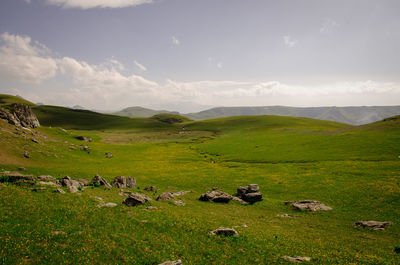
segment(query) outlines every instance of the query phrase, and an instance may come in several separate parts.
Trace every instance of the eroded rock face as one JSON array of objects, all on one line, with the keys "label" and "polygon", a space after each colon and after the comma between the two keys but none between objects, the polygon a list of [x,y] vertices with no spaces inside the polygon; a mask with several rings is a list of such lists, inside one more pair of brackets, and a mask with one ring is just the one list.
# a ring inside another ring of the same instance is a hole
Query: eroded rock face
[{"label": "eroded rock face", "polygon": [[182,265],[182,261],[180,260],[176,260],[178,261],[167,261],[160,264],[158,265]]},{"label": "eroded rock face", "polygon": [[0,118],[3,119],[7,120],[10,124],[17,126],[21,126],[27,128],[35,128],[40,126],[40,124],[37,118],[28,105],[18,104],[19,103],[15,103],[10,105],[10,111],[0,108]]},{"label": "eroded rock face", "polygon": [[237,231],[231,228],[221,227],[215,230],[210,232],[211,235],[215,235],[232,236],[237,236],[239,235]]},{"label": "eroded rock face", "polygon": [[307,262],[311,260],[311,258],[309,257],[302,257],[298,256],[292,257],[288,256],[284,256],[281,258],[292,262],[305,262],[305,261]]},{"label": "eroded rock face", "polygon": [[131,193],[128,198],[127,198],[123,201],[123,205],[124,204],[128,206],[133,206],[142,205],[151,200],[150,198],[143,194],[135,193]]},{"label": "eroded rock face", "polygon": [[119,188],[136,188],[136,179],[132,177],[118,176],[112,181],[111,185],[114,187]]},{"label": "eroded rock face", "polygon": [[260,201],[262,201],[262,194],[263,193],[259,192],[259,188],[258,184],[250,184],[247,186],[241,186],[237,188],[237,197],[241,198],[242,200],[252,204],[253,203]]},{"label": "eroded rock face", "polygon": [[165,192],[158,196],[157,200],[173,200],[176,198],[174,197],[182,196],[186,194],[192,192],[190,191],[186,191],[172,192],[168,191],[166,192]]},{"label": "eroded rock face", "polygon": [[18,181],[25,182],[33,182],[35,178],[33,175],[24,175],[18,172],[9,172],[1,175],[8,177],[8,182],[20,182]]},{"label": "eroded rock face", "polygon": [[393,223],[388,221],[381,222],[379,221],[375,221],[369,220],[371,221],[359,221],[354,224],[357,226],[359,226],[373,229],[374,230],[385,230],[386,227],[389,226],[393,225]]},{"label": "eroded rock face", "polygon": [[102,177],[98,175],[97,175],[92,179],[91,183],[95,184],[96,185],[100,185],[104,186],[108,188],[109,188],[113,187]]},{"label": "eroded rock face", "polygon": [[230,195],[224,192],[220,191],[207,191],[207,192],[201,195],[199,199],[201,201],[219,202],[223,203],[227,203],[234,198]]},{"label": "eroded rock face", "polygon": [[323,204],[318,201],[314,200],[303,200],[299,201],[288,201],[284,203],[287,205],[291,205],[296,208],[300,210],[307,211],[329,210],[332,210],[332,208]]}]

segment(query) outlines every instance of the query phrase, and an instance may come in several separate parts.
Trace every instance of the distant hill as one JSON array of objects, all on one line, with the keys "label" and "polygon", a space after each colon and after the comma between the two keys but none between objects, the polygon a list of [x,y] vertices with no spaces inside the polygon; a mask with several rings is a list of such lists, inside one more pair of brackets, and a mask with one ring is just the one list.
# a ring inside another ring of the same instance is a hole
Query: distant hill
[{"label": "distant hill", "polygon": [[112,113],[112,114],[121,116],[132,117],[141,117],[145,118],[152,117],[152,116],[164,113],[171,114],[175,114],[179,115],[179,112],[175,112],[164,110],[154,110],[137,106],[133,106],[135,107],[129,107],[117,112]]},{"label": "distant hill", "polygon": [[302,108],[298,107],[274,106],[266,106],[264,107],[218,107],[196,113],[183,114],[184,116],[196,120],[200,120],[218,118],[235,116],[258,115],[275,115],[282,116],[303,117],[316,119],[333,121],[356,125],[360,125],[375,122],[396,115],[400,115],[400,106],[377,106],[337,107],[306,107]]}]

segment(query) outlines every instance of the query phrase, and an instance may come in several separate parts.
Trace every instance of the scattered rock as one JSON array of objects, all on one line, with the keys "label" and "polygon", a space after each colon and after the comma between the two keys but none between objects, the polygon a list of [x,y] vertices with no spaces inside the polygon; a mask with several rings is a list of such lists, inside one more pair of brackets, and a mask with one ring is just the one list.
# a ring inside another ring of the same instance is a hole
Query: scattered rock
[{"label": "scattered rock", "polygon": [[95,196],[94,199],[99,202],[103,202],[103,199],[101,197]]},{"label": "scattered rock", "polygon": [[144,204],[152,199],[150,199],[150,198],[145,195],[137,193],[131,193],[128,198],[127,198],[123,201],[123,205],[124,204],[128,206],[135,206]]},{"label": "scattered rock", "polygon": [[82,136],[76,136],[75,138],[82,141],[88,142],[92,142],[92,139],[90,137]]},{"label": "scattered rock", "polygon": [[236,201],[243,205],[247,205],[249,203],[243,200],[238,197],[232,196],[232,201]]},{"label": "scattered rock", "polygon": [[91,151],[91,148],[85,145],[81,145],[83,151],[89,151],[87,152]]},{"label": "scattered rock", "polygon": [[46,181],[51,182],[49,181],[53,182],[57,181],[57,179],[49,175],[41,175],[37,177],[37,180],[42,181]]},{"label": "scattered rock", "polygon": [[114,187],[119,188],[136,188],[136,179],[133,177],[128,177],[128,178],[124,176],[118,176],[112,181],[111,185]]},{"label": "scattered rock", "polygon": [[19,167],[18,170],[21,171],[26,171],[26,168],[24,167]]},{"label": "scattered rock", "polygon": [[27,151],[25,151],[23,155],[25,158],[30,158],[30,153]]},{"label": "scattered rock", "polygon": [[54,182],[40,181],[36,183],[36,185],[40,185],[53,186],[58,187],[62,185],[59,184]]},{"label": "scattered rock", "polygon": [[113,154],[109,152],[107,152],[105,153],[106,157],[107,158],[113,158]]},{"label": "scattered rock", "polygon": [[298,256],[294,257],[286,256],[284,256],[281,258],[292,262],[300,262],[309,261],[312,259],[309,257],[302,257]]},{"label": "scattered rock", "polygon": [[167,261],[160,264],[158,265],[182,265],[182,261],[180,260],[176,260],[178,261]]},{"label": "scattered rock", "polygon": [[114,203],[108,202],[110,203],[101,203],[98,205],[96,206],[100,208],[104,207],[108,207],[110,208],[118,206],[116,205],[118,204]]},{"label": "scattered rock", "polygon": [[154,206],[149,206],[145,208],[148,210],[157,210],[158,208]]},{"label": "scattered rock", "polygon": [[147,186],[143,189],[146,191],[156,192],[157,190],[155,186]]},{"label": "scattered rock", "polygon": [[174,197],[182,196],[186,194],[191,192],[192,191],[187,191],[171,192],[168,191],[163,193],[158,196],[157,200],[173,200],[176,198]]},{"label": "scattered rock", "polygon": [[301,218],[301,216],[292,215],[286,214],[279,214],[276,216],[286,218]]},{"label": "scattered rock", "polygon": [[215,191],[221,191],[224,190],[220,187],[213,187],[212,190]]},{"label": "scattered rock", "polygon": [[223,203],[227,203],[234,198],[230,195],[224,192],[220,191],[207,191],[206,193],[201,195],[199,199],[201,201],[219,202]]},{"label": "scattered rock", "polygon": [[52,231],[52,234],[57,235],[64,235],[67,233],[63,231]]},{"label": "scattered rock", "polygon": [[247,186],[241,186],[237,188],[237,192],[236,196],[247,202],[252,204],[253,203],[260,201],[262,201],[262,194],[263,193],[259,192],[259,188],[258,184],[250,184]]},{"label": "scattered rock", "polygon": [[328,210],[332,210],[332,208],[321,203],[317,201],[313,200],[303,200],[299,201],[288,201],[284,203],[287,205],[291,205],[296,208],[305,211],[309,211]]},{"label": "scattered rock", "polygon": [[93,183],[95,185],[102,185],[108,188],[111,188],[112,187],[105,179],[98,175],[97,175],[92,179],[91,183]]},{"label": "scattered rock", "polygon": [[60,188],[57,189],[52,192],[56,193],[65,194],[66,192]]},{"label": "scattered rock", "polygon": [[389,226],[393,225],[393,223],[388,221],[382,222],[378,221],[374,221],[370,220],[371,221],[359,221],[354,224],[357,226],[358,226],[370,228],[374,230],[385,230],[386,227]]},{"label": "scattered rock", "polygon": [[35,143],[39,143],[39,141],[33,138],[30,140]]},{"label": "scattered rock", "polygon": [[177,206],[185,206],[186,204],[184,201],[180,200],[178,201],[172,201],[173,204]]},{"label": "scattered rock", "polygon": [[215,235],[232,236],[237,236],[239,235],[237,231],[231,228],[219,227],[221,228],[219,228],[215,230],[210,232],[211,235]]},{"label": "scattered rock", "polygon": [[71,179],[68,175],[61,180],[61,184],[64,186],[66,186],[71,193],[74,193],[78,191],[80,189],[78,188],[82,188],[85,186],[82,183],[76,180]]}]

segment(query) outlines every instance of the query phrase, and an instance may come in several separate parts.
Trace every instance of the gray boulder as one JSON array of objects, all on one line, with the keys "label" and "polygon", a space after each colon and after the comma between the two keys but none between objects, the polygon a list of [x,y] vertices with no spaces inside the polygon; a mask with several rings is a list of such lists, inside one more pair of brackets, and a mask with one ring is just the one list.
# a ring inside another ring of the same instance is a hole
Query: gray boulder
[{"label": "gray boulder", "polygon": [[92,180],[91,182],[92,184],[106,186],[104,187],[110,188],[112,187],[104,178],[98,175],[96,175]]},{"label": "gray boulder", "polygon": [[113,187],[120,188],[136,188],[136,179],[133,177],[117,176],[112,182],[111,184]]},{"label": "gray boulder", "polygon": [[201,201],[208,201],[213,202],[228,203],[233,198],[232,196],[224,192],[220,191],[207,191],[207,192],[201,195],[199,199]]},{"label": "gray boulder", "polygon": [[215,230],[210,232],[211,235],[215,235],[232,236],[239,236],[238,232],[235,230],[231,228],[221,227]]},{"label": "gray boulder", "polygon": [[374,230],[385,230],[386,227],[389,226],[393,225],[393,223],[388,221],[381,222],[379,221],[375,221],[369,220],[371,221],[359,221],[354,224],[357,226],[359,226],[373,229]]},{"label": "gray boulder", "polygon": [[323,204],[318,201],[314,200],[302,200],[298,201],[288,201],[284,203],[287,205],[291,205],[296,208],[303,211],[309,211],[328,210],[332,210],[332,208]]},{"label": "gray boulder", "polygon": [[146,203],[151,200],[150,198],[143,194],[135,193],[131,193],[128,198],[127,198],[123,201],[123,205],[124,204],[128,206],[133,206],[142,205]]},{"label": "gray boulder", "polygon": [[241,186],[237,188],[237,193],[238,194],[234,195],[240,198],[244,201],[252,204],[253,203],[260,201],[262,201],[262,194],[263,193],[259,192],[259,188],[258,184],[250,184],[247,186]]}]

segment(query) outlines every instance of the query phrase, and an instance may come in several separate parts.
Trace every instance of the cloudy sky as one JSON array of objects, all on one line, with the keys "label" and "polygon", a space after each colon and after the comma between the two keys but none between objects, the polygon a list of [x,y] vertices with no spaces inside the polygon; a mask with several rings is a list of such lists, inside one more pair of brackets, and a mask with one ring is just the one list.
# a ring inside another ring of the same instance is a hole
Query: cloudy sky
[{"label": "cloudy sky", "polygon": [[105,110],[115,110],[130,106],[140,106],[189,112],[201,110],[213,106],[251,106],[278,105],[303,106],[400,105],[400,0],[283,0],[277,1],[259,0],[33,0],[0,0],[0,93],[17,94],[36,102],[66,106],[81,105],[87,108]]}]

